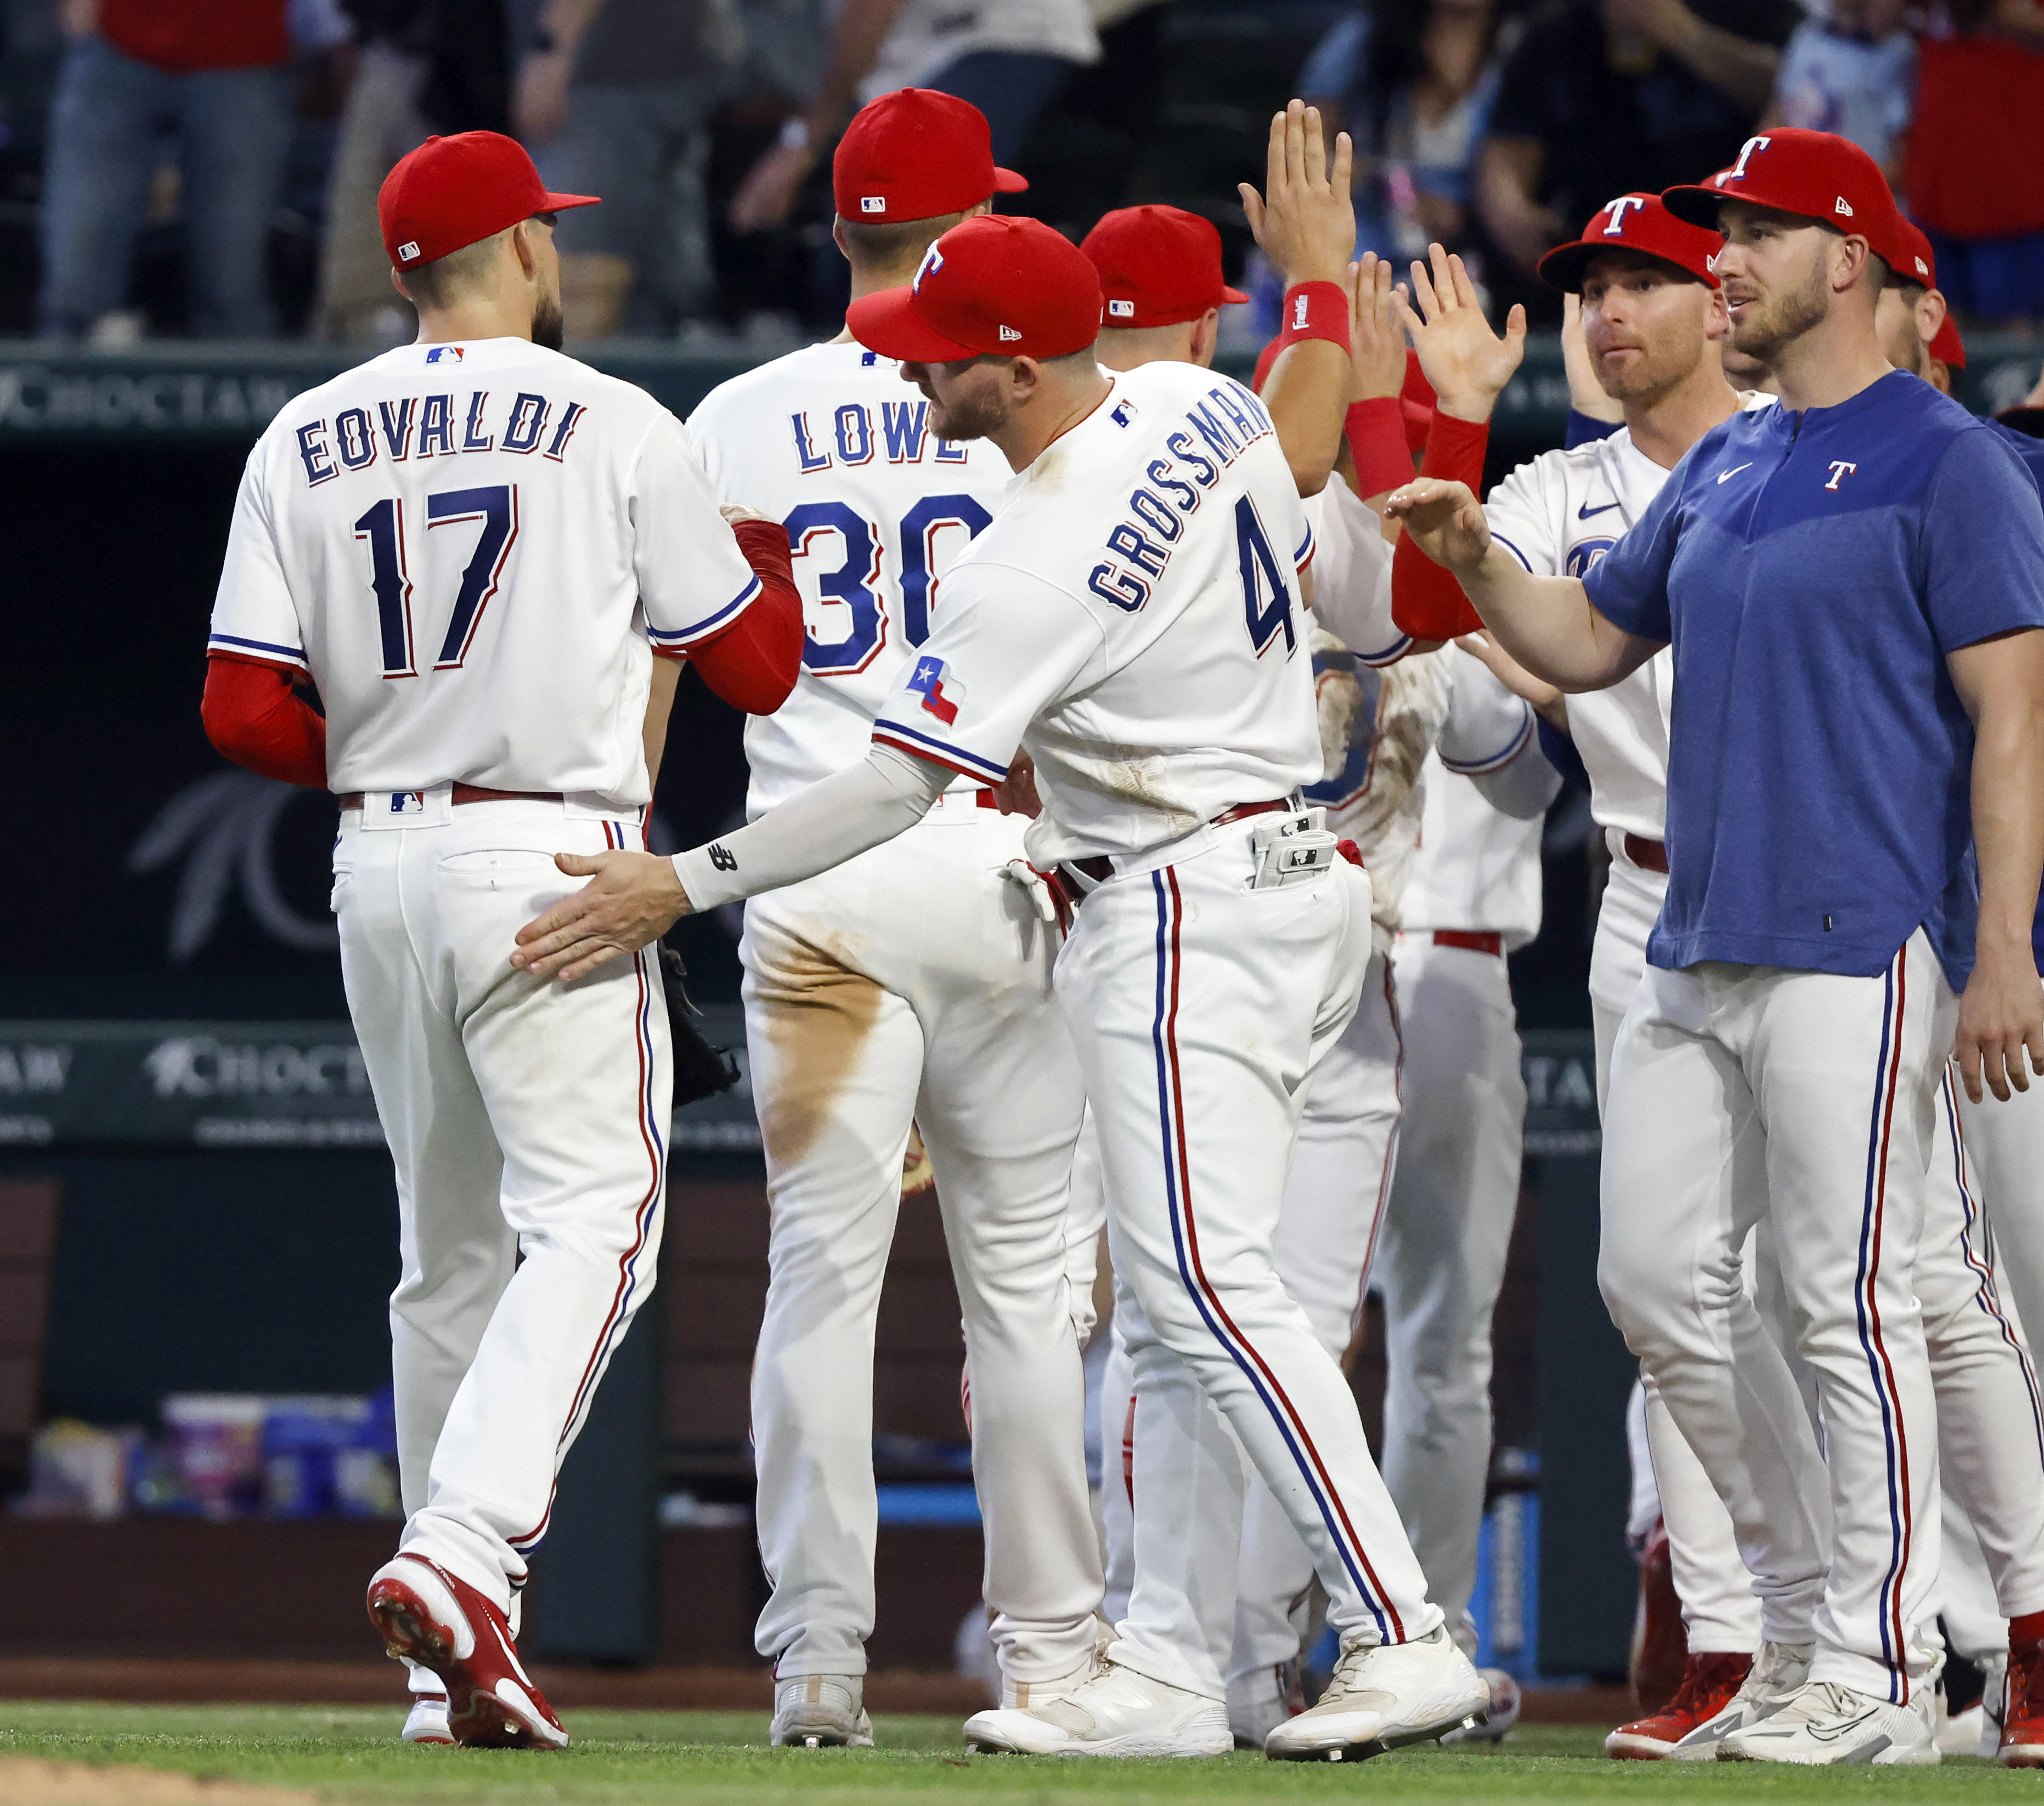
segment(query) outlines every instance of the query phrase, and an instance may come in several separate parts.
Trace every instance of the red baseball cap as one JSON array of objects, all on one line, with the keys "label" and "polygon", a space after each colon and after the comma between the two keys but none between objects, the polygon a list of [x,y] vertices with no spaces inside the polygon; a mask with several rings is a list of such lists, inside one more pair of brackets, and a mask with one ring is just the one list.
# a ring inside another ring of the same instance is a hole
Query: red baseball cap
[{"label": "red baseball cap", "polygon": [[1223,278],[1220,238],[1216,225],[1202,216],[1169,205],[1150,204],[1110,211],[1101,217],[1079,246],[1098,273],[1105,301],[1105,325],[1108,328],[1136,329],[1170,325],[1199,319],[1212,307],[1247,302],[1250,296],[1225,284]]},{"label": "red baseball cap", "polygon": [[883,355],[919,363],[951,362],[982,355],[1055,358],[1080,352],[1097,341],[1102,317],[1102,295],[1093,265],[1078,248],[1055,229],[1032,218],[986,215],[968,219],[944,233],[930,248],[911,284],[855,300],[847,311],[847,323],[857,341]]},{"label": "red baseball cap", "polygon": [[1937,287],[1934,252],[1926,235],[1898,212],[1896,217],[1894,237],[1890,246],[1876,246],[1896,274],[1904,282],[1913,282],[1929,290]]},{"label": "red baseball cap", "polygon": [[1631,251],[1661,260],[1715,290],[1719,285],[1712,264],[1723,243],[1720,235],[1680,219],[1656,195],[1634,191],[1606,202],[1586,223],[1578,240],[1551,249],[1539,263],[1538,274],[1550,286],[1579,294],[1586,268],[1596,257],[1612,251]]},{"label": "red baseball cap", "polygon": [[599,197],[551,193],[541,181],[530,156],[517,141],[500,133],[478,130],[448,136],[431,136],[400,160],[383,182],[378,200],[382,240],[393,266],[403,269],[427,263],[491,236],[532,216],[598,203]]},{"label": "red baseball cap", "polygon": [[993,163],[989,125],[982,111],[965,100],[932,90],[905,88],[879,97],[857,113],[840,141],[833,159],[834,199],[837,215],[855,222],[889,223],[931,218],[977,206],[996,193],[1021,192],[1029,186],[1024,177]]},{"label": "red baseball cap", "polygon": [[1949,310],[1927,348],[1929,356],[1953,369],[1965,369],[1967,361],[1965,347],[1960,332]]},{"label": "red baseball cap", "polygon": [[1661,197],[1676,218],[1716,230],[1719,203],[1730,198],[1796,215],[1866,237],[1875,253],[1887,259],[1895,244],[1896,209],[1887,181],[1873,158],[1857,144],[1834,133],[1785,127],[1748,138],[1734,165],[1711,176],[1706,183],[1676,186],[1665,190]]}]

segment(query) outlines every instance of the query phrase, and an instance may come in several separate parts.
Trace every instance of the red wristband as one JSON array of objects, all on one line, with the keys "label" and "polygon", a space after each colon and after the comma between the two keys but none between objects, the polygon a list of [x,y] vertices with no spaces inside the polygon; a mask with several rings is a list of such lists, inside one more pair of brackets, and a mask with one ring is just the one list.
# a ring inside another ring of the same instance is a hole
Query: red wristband
[{"label": "red wristband", "polygon": [[1422,466],[1422,474],[1465,483],[1481,498],[1483,467],[1488,444],[1489,422],[1470,422],[1435,410],[1430,428]]},{"label": "red wristband", "polygon": [[1284,346],[1320,338],[1337,344],[1346,354],[1350,348],[1348,298],[1341,283],[1327,281],[1310,281],[1293,285],[1285,292],[1280,344]]},{"label": "red wristband", "polygon": [[1396,397],[1371,398],[1350,405],[1346,417],[1346,434],[1356,474],[1356,492],[1364,498],[1381,494],[1411,482],[1413,475],[1412,459],[1407,448],[1402,402]]}]

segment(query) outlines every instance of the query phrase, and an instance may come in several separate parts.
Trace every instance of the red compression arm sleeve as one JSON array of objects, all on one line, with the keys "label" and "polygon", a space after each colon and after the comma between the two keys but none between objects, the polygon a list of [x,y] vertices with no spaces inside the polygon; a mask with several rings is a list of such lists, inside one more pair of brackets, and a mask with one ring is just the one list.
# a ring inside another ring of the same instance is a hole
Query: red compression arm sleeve
[{"label": "red compression arm sleeve", "polygon": [[327,786],[326,724],[322,717],[293,690],[290,673],[276,666],[216,654],[210,655],[202,706],[202,720],[209,741],[226,758],[262,775],[309,787],[324,789]]},{"label": "red compression arm sleeve", "polygon": [[[1393,617],[1400,631],[1420,640],[1443,640],[1481,630],[1482,622],[1451,572],[1429,559],[1408,535],[1401,534],[1394,552],[1393,571]],[[1462,482],[1480,497],[1488,436],[1488,423],[1472,423],[1436,413],[1432,419],[1420,475]]]},{"label": "red compression arm sleeve", "polygon": [[793,577],[791,553],[785,529],[775,522],[749,521],[736,523],[734,531],[748,563],[761,581],[763,591],[730,627],[690,648],[686,655],[695,663],[713,694],[747,713],[773,714],[791,693],[800,670],[805,636],[801,598]]}]

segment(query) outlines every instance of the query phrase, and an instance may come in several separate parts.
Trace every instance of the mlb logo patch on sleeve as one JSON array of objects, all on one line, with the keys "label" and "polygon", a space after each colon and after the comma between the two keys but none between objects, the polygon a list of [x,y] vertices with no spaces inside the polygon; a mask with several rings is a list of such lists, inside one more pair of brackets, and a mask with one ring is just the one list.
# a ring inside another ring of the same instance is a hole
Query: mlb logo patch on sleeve
[{"label": "mlb logo patch on sleeve", "polygon": [[947,726],[955,724],[965,694],[963,686],[949,674],[945,661],[928,656],[920,659],[907,686],[922,695],[922,708]]}]

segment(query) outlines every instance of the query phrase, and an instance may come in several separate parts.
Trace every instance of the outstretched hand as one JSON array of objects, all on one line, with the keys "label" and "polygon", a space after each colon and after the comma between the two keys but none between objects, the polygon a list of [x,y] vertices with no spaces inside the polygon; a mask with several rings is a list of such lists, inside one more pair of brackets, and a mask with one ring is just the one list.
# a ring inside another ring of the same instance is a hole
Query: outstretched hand
[{"label": "outstretched hand", "polygon": [[1385,504],[1385,519],[1401,521],[1406,532],[1431,560],[1461,575],[1474,571],[1490,549],[1491,535],[1482,507],[1467,485],[1435,478],[1422,477],[1392,493]]},{"label": "outstretched hand", "polygon": [[1523,360],[1527,329],[1524,309],[1516,304],[1510,309],[1503,337],[1493,332],[1485,316],[1473,284],[1462,260],[1435,243],[1428,248],[1431,267],[1416,261],[1412,265],[1413,300],[1409,302],[1400,290],[1396,305],[1400,322],[1418,352],[1423,371],[1436,392],[1441,412],[1468,421],[1487,421],[1498,398]]},{"label": "outstretched hand", "polygon": [[1356,238],[1351,188],[1352,145],[1347,133],[1337,134],[1331,168],[1320,113],[1297,98],[1272,119],[1267,153],[1266,192],[1262,195],[1249,183],[1238,185],[1247,217],[1257,240],[1288,285],[1321,279],[1345,285]]},{"label": "outstretched hand", "polygon": [[518,931],[510,964],[538,978],[574,981],[656,940],[693,907],[670,859],[644,852],[615,850],[591,855],[563,853],[555,855],[555,865],[564,874],[593,880]]},{"label": "outstretched hand", "polygon": [[1348,398],[1350,402],[1399,396],[1403,390],[1407,368],[1405,333],[1397,321],[1392,265],[1373,252],[1366,252],[1359,262],[1350,267],[1351,376]]}]

